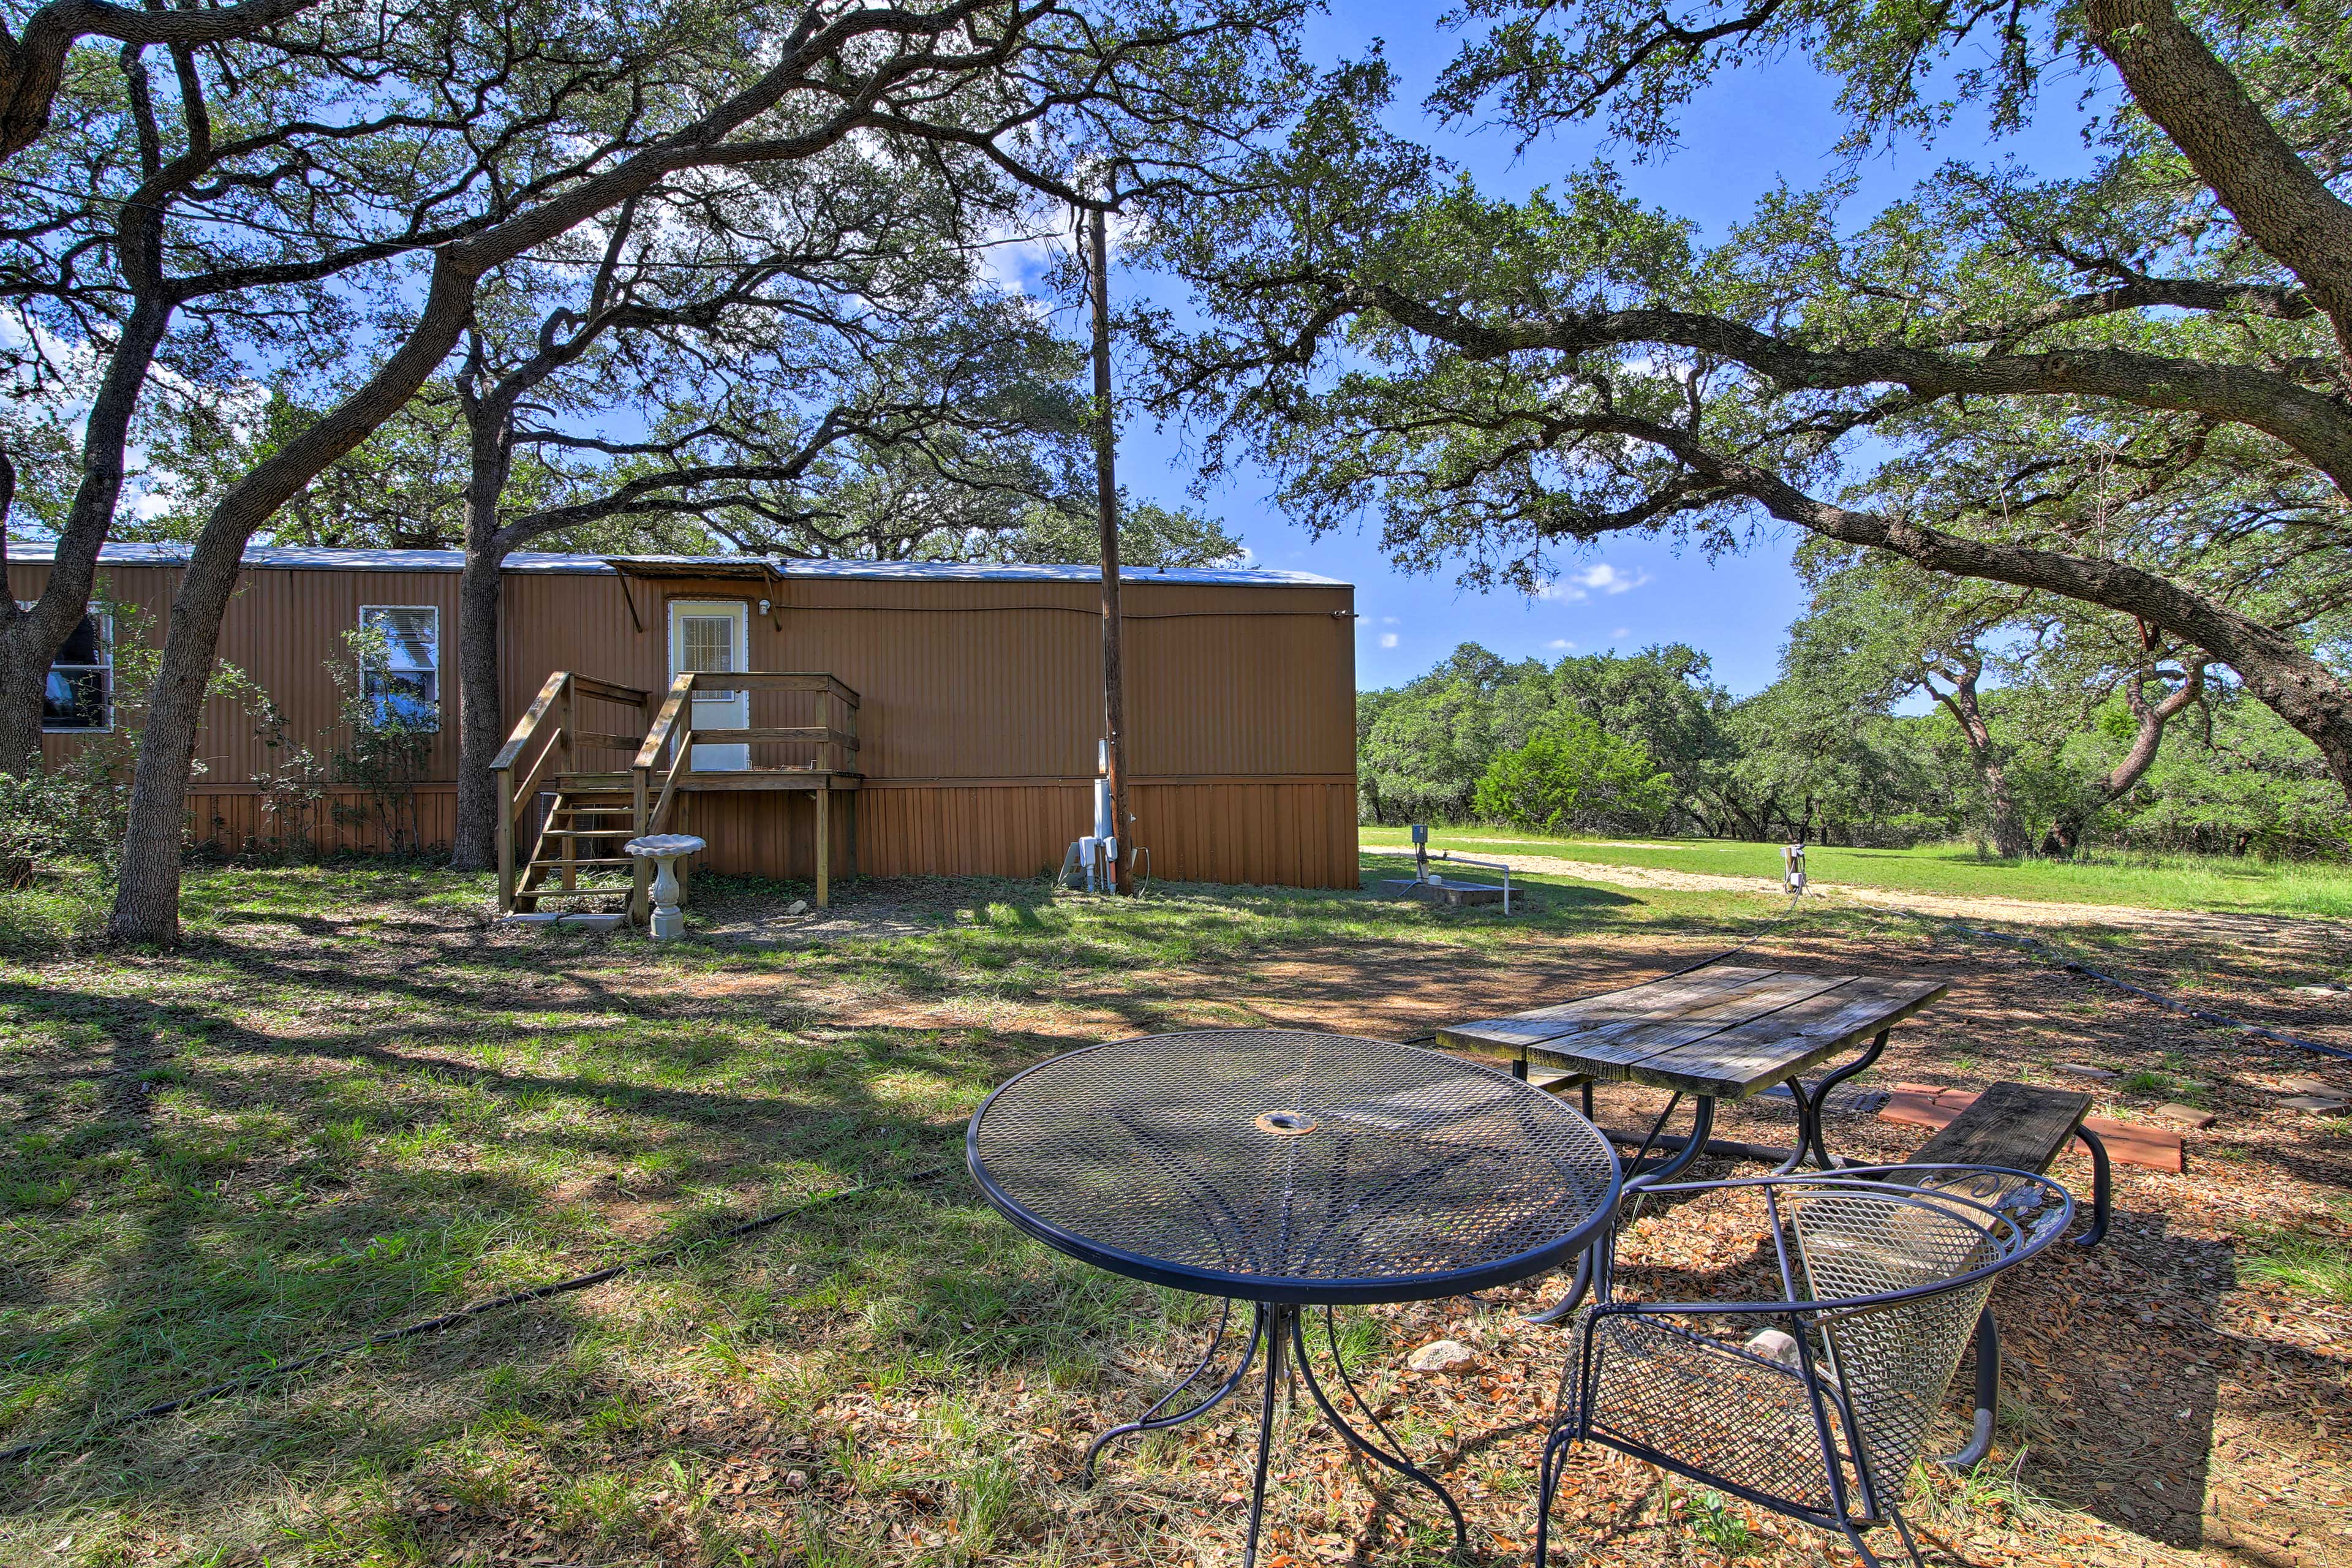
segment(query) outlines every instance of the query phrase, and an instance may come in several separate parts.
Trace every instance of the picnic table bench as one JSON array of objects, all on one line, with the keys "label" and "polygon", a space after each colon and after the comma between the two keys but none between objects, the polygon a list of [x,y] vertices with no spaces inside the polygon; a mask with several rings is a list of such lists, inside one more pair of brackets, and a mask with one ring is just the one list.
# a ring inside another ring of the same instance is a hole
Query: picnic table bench
[{"label": "picnic table bench", "polygon": [[[2042,1174],[2067,1143],[2079,1139],[2090,1152],[2094,1167],[2093,1217],[2090,1228],[2074,1241],[2079,1247],[2095,1247],[2104,1239],[2110,1219],[2111,1175],[2109,1157],[2100,1136],[2084,1124],[2093,1101],[2089,1093],[2004,1081],[1993,1083],[1905,1163],[1915,1167],[1988,1166]],[[2000,1354],[1998,1329],[1990,1301],[1981,1309],[1975,1331],[1975,1404],[1971,1438],[1965,1447],[1939,1461],[1952,1468],[1972,1468],[1990,1450],[1998,1407]]]}]

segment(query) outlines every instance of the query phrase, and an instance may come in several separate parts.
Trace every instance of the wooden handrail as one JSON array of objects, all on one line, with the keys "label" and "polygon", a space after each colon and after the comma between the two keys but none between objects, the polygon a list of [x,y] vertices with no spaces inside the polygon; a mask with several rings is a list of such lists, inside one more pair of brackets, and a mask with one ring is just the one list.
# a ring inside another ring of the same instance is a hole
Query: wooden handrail
[{"label": "wooden handrail", "polygon": [[696,677],[688,672],[677,677],[631,763],[633,770],[642,772],[648,770],[657,762],[662,749],[677,731],[691,730],[691,699]]},{"label": "wooden handrail", "polygon": [[550,675],[530,708],[516,726],[508,742],[493,760],[491,768],[498,770],[510,767],[550,711],[554,708],[568,683],[573,679],[569,672],[556,671]]},{"label": "wooden handrail", "polygon": [[818,672],[690,672],[678,678],[679,681],[691,680],[695,689],[725,690],[760,690],[790,689],[825,691],[855,710],[861,703],[857,693],[833,675]]},{"label": "wooden handrail", "polygon": [[557,752],[562,736],[560,721],[541,748],[535,764],[526,773],[524,788],[515,788],[513,765],[539,736],[551,713],[569,712],[572,677],[568,671],[552,672],[491,763],[497,800],[496,840],[500,911],[512,912],[517,887],[515,832],[519,815],[529,800],[541,764]]},{"label": "wooden handrail", "polygon": [[683,738],[665,774],[660,795],[651,806],[640,829],[643,834],[659,833],[667,826],[670,813],[674,805],[678,782],[688,770],[691,747],[689,735]]}]

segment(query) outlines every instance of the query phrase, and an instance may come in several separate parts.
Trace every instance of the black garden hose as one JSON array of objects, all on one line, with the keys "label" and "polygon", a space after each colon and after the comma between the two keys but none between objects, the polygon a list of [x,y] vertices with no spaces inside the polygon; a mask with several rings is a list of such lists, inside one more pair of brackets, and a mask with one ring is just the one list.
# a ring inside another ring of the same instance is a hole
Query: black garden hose
[{"label": "black garden hose", "polygon": [[731,1240],[763,1230],[824,1203],[871,1190],[866,1184],[820,1192],[792,1205],[703,1237],[679,1241],[634,1260],[472,1304],[442,1316],[378,1331],[363,1338],[205,1386],[186,1394],[150,1405],[68,1433],[55,1433],[0,1451],[0,1462],[20,1462],[42,1451],[66,1444],[85,1444],[132,1425],[151,1420],[370,1348],[437,1332],[486,1314],[587,1289],[636,1269],[673,1260],[693,1248]]}]

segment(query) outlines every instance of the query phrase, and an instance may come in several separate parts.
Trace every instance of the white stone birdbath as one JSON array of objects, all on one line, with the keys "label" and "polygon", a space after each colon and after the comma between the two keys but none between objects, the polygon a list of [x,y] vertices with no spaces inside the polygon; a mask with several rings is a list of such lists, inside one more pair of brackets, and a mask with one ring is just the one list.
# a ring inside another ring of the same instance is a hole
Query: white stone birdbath
[{"label": "white stone birdbath", "polygon": [[676,870],[677,859],[706,848],[705,840],[690,835],[670,834],[632,838],[624,847],[626,855],[656,861],[657,870],[650,890],[653,903],[649,934],[656,941],[669,940],[685,934],[685,920],[678,904],[681,889]]}]

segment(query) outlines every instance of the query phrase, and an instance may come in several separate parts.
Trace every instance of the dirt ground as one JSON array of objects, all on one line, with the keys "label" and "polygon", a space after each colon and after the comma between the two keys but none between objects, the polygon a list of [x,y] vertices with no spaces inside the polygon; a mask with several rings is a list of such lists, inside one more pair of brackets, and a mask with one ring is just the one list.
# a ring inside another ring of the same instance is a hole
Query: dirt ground
[{"label": "dirt ground", "polygon": [[[2168,1012],[1948,926],[1891,918],[1874,931],[1800,929],[1747,949],[1741,963],[1949,979],[1950,996],[1900,1031],[1869,1082],[1922,1081],[1970,1089],[2007,1078],[2094,1089],[2099,1112],[2134,1121],[2179,1093],[2219,1113],[2213,1128],[2189,1134],[2184,1173],[2116,1167],[2114,1231],[2096,1251],[2061,1245],[2004,1280],[1995,1297],[2008,1355],[1997,1479],[1965,1492],[1938,1479],[1951,1506],[1924,1522],[1950,1562],[2228,1563],[2269,1568],[2352,1563],[2352,1307],[2285,1290],[2243,1268],[2263,1237],[2295,1234],[2340,1251],[2352,1240],[2352,1119],[2282,1110],[2281,1084],[2323,1082],[2352,1093],[2352,1065],[2270,1046]],[[1395,1037],[1643,979],[1706,954],[1707,943],[1561,941],[1470,969],[1400,962],[1393,951],[1297,951],[1222,972],[1151,973],[1061,995],[1053,1010],[886,1007],[866,1021],[898,1026],[972,1023],[1073,1044],[1139,1026],[1296,1026]],[[2105,946],[2102,967],[2190,1000],[2352,1049],[2344,1000],[2305,997],[2291,985],[2352,963],[2352,934],[2326,922],[2134,912],[2128,943]],[[1559,1332],[1524,1326],[1517,1313],[1554,1290],[1549,1283],[1489,1299],[1390,1310],[1393,1333],[1409,1345],[1452,1336],[1482,1352],[1467,1376],[1406,1375],[1402,1394],[1460,1413],[1465,1451],[1496,1445],[1532,1466],[1559,1363]],[[1591,1452],[1571,1468],[1553,1562],[1722,1560],[1725,1553],[1643,1528],[1667,1523],[1652,1471]],[[1830,1142],[1841,1155],[1901,1161],[1927,1134],[1869,1116],[1834,1121]],[[1717,1137],[1786,1143],[1794,1117],[1761,1102],[1723,1109]],[[1757,1516],[1757,1552],[1781,1549],[1806,1562],[1846,1555],[1825,1538]],[[1298,1562],[1375,1555],[1392,1520],[1376,1512],[1368,1535],[1290,1542]],[[1664,1096],[1613,1085],[1601,1094],[1604,1123],[1643,1126]],[[1966,1363],[1952,1386],[1936,1452],[1964,1440]],[[1523,1500],[1490,1512],[1494,1551],[1507,1561]],[[2089,1162],[2071,1153],[2053,1170],[2088,1205]],[[1071,1414],[1053,1453],[1073,1468],[1087,1425]],[[1948,900],[1946,912],[1970,921],[2000,919],[1979,900]],[[1676,875],[1579,867],[1622,882]],[[2164,1074],[2169,1089],[2120,1087],[2136,1072]],[[2058,1064],[2095,1065],[2116,1077],[2091,1080]],[[2094,940],[2108,910],[2081,920]]]},{"label": "dirt ground", "polygon": [[[2195,1100],[2219,1120],[2189,1136],[2185,1173],[2117,1168],[2115,1231],[2096,1251],[2059,1245],[2005,1278],[1994,1297],[2009,1353],[1999,1444],[1974,1478],[1923,1472],[1912,1505],[1931,1563],[2315,1568],[2352,1563],[2352,1303],[2281,1271],[2282,1257],[2343,1260],[2352,1245],[2352,1120],[2285,1108],[2281,1086],[2307,1079],[2352,1093],[2352,1067],[2166,1011],[1963,928],[1998,918],[1978,908],[1931,918],[1853,903],[1770,929],[1740,961],[1812,971],[1946,978],[1951,994],[1901,1028],[1870,1082],[1923,1081],[1971,1089],[2006,1078],[2092,1089],[2102,1114],[2143,1121],[2165,1100]],[[789,1226],[698,1268],[762,1291],[759,1334],[714,1356],[731,1323],[680,1320],[663,1276],[630,1277],[566,1299],[582,1319],[629,1323],[646,1348],[624,1436],[600,1436],[564,1405],[533,1431],[495,1432],[449,1392],[449,1426],[511,1470],[498,1501],[485,1503],[460,1455],[354,1484],[408,1543],[388,1555],[347,1529],[304,1562],[404,1564],[1030,1563],[1202,1568],[1237,1563],[1255,1401],[1107,1461],[1105,1486],[1076,1484],[1089,1436],[1139,1414],[1200,1354],[1201,1331],[1118,1337],[1103,1373],[1064,1378],[1041,1353],[798,1394],[805,1366],[883,1365],[897,1321],[786,1310]],[[1041,979],[950,991],[913,963],[826,961],[828,944],[856,938],[909,949],[1003,894],[1001,888],[883,881],[852,884],[833,911],[793,918],[757,900],[709,900],[707,934],[790,951],[789,961],[730,967],[721,950],[687,973],[627,939],[572,942],[509,1005],[588,1036],[614,1023],[751,1021],[764,1029],[869,1039],[877,1075],[940,1070],[940,1041],[967,1041],[991,1080],[1078,1043],[1176,1027],[1290,1026],[1396,1038],[1650,978],[1720,949],[1722,936],[1622,921],[1496,925],[1484,913],[1438,911],[1369,934],[1209,950],[1180,963],[1052,967],[1057,935],[1037,940]],[[1476,1562],[1528,1562],[1528,1487],[1552,1410],[1568,1338],[1520,1317],[1560,1288],[1546,1279],[1484,1298],[1375,1310],[1381,1342],[1359,1368],[1421,1462],[1448,1477],[1471,1517]],[[2078,920],[2035,931],[2163,994],[2352,1050],[2347,1000],[2295,989],[2352,972],[2352,931],[2328,922],[2168,916],[2118,925],[2061,905]],[[1661,1481],[1651,1469],[1589,1449],[1574,1456],[1555,1514],[1553,1563],[1635,1568],[1821,1568],[1853,1561],[1842,1541]],[[317,991],[301,1026],[334,1031],[371,985],[454,986],[459,963],[541,941],[459,910],[375,909],[225,929],[224,972],[267,964]],[[1262,1568],[1440,1560],[1433,1506],[1355,1461],[1309,1408],[1286,1416]],[[977,1268],[1013,1269],[1014,1239],[961,1174],[961,1124],[977,1092],[898,1128],[939,1168],[903,1200],[927,1231],[1003,1236]],[[427,1342],[415,1371],[452,1390],[499,1355],[552,1356],[570,1320],[530,1307]],[[963,1421],[984,1421],[1012,1505],[985,1553],[957,1548],[970,1481],[940,1479]],[[1901,1160],[1925,1132],[1852,1114],[1832,1120],[1830,1146],[1846,1156]],[[561,1500],[610,1474],[641,1487],[625,1531],[593,1533]],[[613,1237],[651,1236],[675,1216],[658,1187],[612,1195]],[[1770,1144],[1789,1139],[1794,1117],[1759,1101],[1724,1110],[1717,1135]],[[411,1373],[354,1367],[305,1397],[359,1405]],[[400,1064],[485,1074],[462,1038],[403,1043]],[[1409,1352],[1439,1337],[1469,1345],[1476,1359],[1450,1373],[1406,1371]],[[1645,1090],[1604,1088],[1602,1121],[1629,1126],[1664,1102]],[[1965,1440],[1967,1365],[1952,1383],[1931,1452]],[[174,1557],[159,1525],[154,1563],[270,1563],[272,1548]],[[656,1089],[652,1101],[692,1131],[697,1095]],[[854,1551],[811,1543],[818,1510],[861,1542]],[[338,921],[378,921],[367,947],[329,946]],[[1061,1314],[1074,1299],[1066,1281],[1024,1299]],[[2066,1157],[2053,1173],[2087,1197],[2088,1163]],[[328,1519],[340,1505],[323,1485],[298,1505]],[[1675,875],[1591,867],[1595,883]],[[978,1333],[1018,1333],[1017,1313]]]}]

